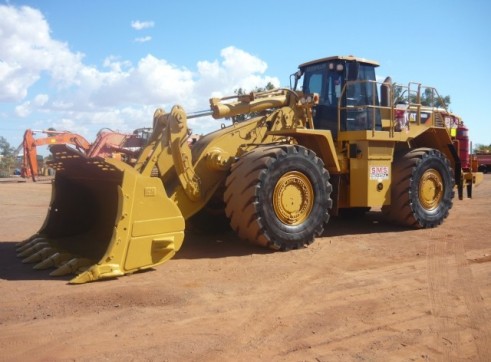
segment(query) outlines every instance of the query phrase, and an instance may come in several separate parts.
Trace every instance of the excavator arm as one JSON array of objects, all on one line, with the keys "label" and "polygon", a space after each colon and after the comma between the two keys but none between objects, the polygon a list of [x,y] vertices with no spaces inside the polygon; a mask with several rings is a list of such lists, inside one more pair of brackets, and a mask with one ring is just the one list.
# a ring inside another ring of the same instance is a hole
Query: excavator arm
[{"label": "excavator arm", "polygon": [[[85,152],[89,150],[90,146],[89,142],[83,137],[77,134],[64,131],[56,131],[50,130],[34,131],[30,129],[27,129],[24,134],[22,146],[23,150],[23,164],[21,174],[24,178],[31,177],[34,182],[38,174],[37,151],[37,146],[61,144],[70,144],[74,146],[79,150],[85,151]],[[43,133],[47,135],[47,137],[39,138],[35,139],[34,135],[36,133]]]}]

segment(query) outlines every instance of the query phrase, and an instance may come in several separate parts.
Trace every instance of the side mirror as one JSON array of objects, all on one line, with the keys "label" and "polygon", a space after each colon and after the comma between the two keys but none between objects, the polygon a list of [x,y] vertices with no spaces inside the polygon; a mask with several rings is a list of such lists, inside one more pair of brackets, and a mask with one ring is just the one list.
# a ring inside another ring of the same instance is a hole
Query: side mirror
[{"label": "side mirror", "polygon": [[[298,83],[299,79],[303,76],[303,72],[300,70],[298,70],[298,71],[290,75],[290,89],[295,90],[296,90]],[[294,81],[293,87],[292,84],[292,77]]]}]

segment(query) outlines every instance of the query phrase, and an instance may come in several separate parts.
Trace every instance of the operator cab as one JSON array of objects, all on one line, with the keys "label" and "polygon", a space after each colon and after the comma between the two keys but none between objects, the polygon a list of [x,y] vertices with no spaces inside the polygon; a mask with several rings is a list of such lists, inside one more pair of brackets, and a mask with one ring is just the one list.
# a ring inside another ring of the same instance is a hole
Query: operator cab
[{"label": "operator cab", "polygon": [[375,68],[380,64],[363,58],[334,56],[305,63],[299,66],[299,70],[295,75],[295,89],[301,77],[303,76],[302,90],[304,94],[319,93],[319,102],[314,111],[314,128],[319,129],[330,129],[335,139],[340,131],[381,130],[381,120],[375,74]]}]

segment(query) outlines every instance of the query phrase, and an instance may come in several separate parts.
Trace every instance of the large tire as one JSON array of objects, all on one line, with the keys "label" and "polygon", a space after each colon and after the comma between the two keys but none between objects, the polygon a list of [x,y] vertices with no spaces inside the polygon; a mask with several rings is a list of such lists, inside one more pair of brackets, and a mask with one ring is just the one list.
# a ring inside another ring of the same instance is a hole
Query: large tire
[{"label": "large tire", "polygon": [[226,181],[226,190],[224,196],[226,207],[225,211],[230,220],[231,227],[242,239],[277,250],[287,250],[300,248],[313,242],[315,237],[322,233],[324,224],[328,222],[332,201],[330,197],[332,187],[329,181],[329,175],[322,162],[313,152],[301,146],[293,145],[276,145],[260,147],[244,155],[232,166],[231,173]]},{"label": "large tire", "polygon": [[391,205],[382,207],[382,211],[388,220],[399,225],[417,228],[430,228],[440,225],[448,215],[453,203],[455,181],[453,175],[453,171],[447,158],[437,150],[426,148],[413,149],[402,156],[396,156],[393,166],[392,175],[392,182]]}]

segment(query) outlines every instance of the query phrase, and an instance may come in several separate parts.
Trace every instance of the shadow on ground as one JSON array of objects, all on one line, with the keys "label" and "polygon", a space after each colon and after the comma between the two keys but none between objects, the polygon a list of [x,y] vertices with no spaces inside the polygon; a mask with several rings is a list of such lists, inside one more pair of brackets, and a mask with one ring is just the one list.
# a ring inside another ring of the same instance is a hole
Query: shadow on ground
[{"label": "shadow on ground", "polygon": [[[245,256],[253,254],[267,254],[276,252],[265,248],[242,241],[231,229],[216,233],[202,233],[187,230],[183,246],[173,259],[200,259],[221,258],[235,256]],[[383,222],[380,212],[370,212],[365,215],[354,218],[347,218],[333,217],[325,227],[322,237],[333,237],[345,235],[357,235],[394,232],[403,230],[402,228],[392,225]],[[54,278],[49,276],[50,270],[32,270],[33,264],[23,264],[21,258],[16,256],[16,241],[2,241],[0,245],[0,279],[9,280],[46,280]],[[57,277],[66,281],[70,280],[72,276]]]}]

